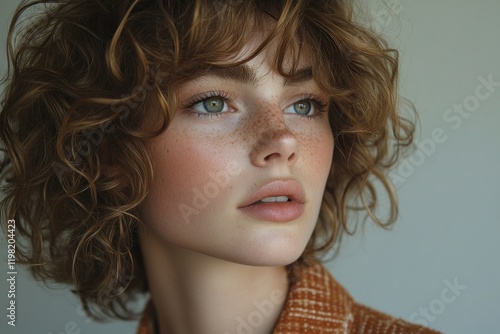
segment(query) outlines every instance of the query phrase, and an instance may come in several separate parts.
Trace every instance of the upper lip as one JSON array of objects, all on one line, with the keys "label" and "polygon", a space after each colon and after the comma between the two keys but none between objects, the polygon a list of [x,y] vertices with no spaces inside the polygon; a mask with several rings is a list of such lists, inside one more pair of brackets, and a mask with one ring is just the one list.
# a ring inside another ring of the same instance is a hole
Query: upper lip
[{"label": "upper lip", "polygon": [[240,204],[239,208],[245,207],[253,204],[258,201],[262,200],[264,198],[268,197],[287,196],[289,200],[297,202],[301,204],[305,204],[305,193],[303,188],[301,184],[297,181],[293,179],[289,179],[285,180],[277,180],[266,183],[255,191]]}]

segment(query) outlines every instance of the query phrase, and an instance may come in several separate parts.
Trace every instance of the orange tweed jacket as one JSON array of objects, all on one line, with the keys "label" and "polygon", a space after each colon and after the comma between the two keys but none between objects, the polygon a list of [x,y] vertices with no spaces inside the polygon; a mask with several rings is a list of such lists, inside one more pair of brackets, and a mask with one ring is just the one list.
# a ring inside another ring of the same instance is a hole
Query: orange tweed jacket
[{"label": "orange tweed jacket", "polygon": [[[438,334],[439,332],[395,318],[354,302],[352,298],[347,292],[329,273],[321,264],[317,263],[309,267],[305,267],[299,272],[298,279],[291,286],[282,312],[272,334],[300,334],[309,333],[316,334],[327,333],[350,334],[411,334],[415,333],[424,334]],[[154,325],[154,307],[150,301],[144,312],[139,325],[138,334],[155,334]]]}]

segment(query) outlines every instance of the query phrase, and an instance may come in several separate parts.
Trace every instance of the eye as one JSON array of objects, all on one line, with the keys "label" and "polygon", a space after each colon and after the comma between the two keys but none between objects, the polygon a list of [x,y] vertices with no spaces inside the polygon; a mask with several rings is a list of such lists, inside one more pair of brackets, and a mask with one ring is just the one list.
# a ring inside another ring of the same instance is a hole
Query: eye
[{"label": "eye", "polygon": [[205,99],[193,105],[192,108],[196,111],[202,113],[218,113],[226,111],[228,111],[228,107],[226,102],[224,98],[219,96],[214,96]]},{"label": "eye", "polygon": [[307,100],[302,100],[304,101],[300,101],[293,104],[294,111],[298,113],[298,114],[305,115],[309,114],[312,108],[312,106],[311,102]]},{"label": "eye", "polygon": [[291,105],[285,109],[285,113],[292,113],[303,116],[309,116],[313,115],[318,112],[317,111],[313,102],[307,99],[306,99],[295,102]]}]

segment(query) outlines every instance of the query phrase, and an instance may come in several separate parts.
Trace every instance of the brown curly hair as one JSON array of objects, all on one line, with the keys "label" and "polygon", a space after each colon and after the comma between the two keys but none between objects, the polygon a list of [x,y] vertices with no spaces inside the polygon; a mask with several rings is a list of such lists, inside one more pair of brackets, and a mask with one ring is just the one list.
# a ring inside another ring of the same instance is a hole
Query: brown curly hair
[{"label": "brown curly hair", "polygon": [[[137,237],[137,225],[141,223],[138,210],[150,187],[154,173],[148,151],[148,141],[166,130],[176,105],[175,86],[208,70],[214,64],[236,65],[227,60],[239,52],[264,20],[274,19],[275,24],[264,41],[246,61],[257,55],[273,40],[279,44],[274,61],[276,70],[283,76],[293,75],[302,46],[307,46],[311,51],[313,76],[320,87],[330,98],[329,118],[335,141],[333,160],[316,229],[301,259],[318,257],[337,243],[344,232],[351,233],[347,214],[362,209],[381,226],[389,226],[397,217],[397,203],[386,173],[413,139],[414,123],[400,115],[398,90],[398,53],[379,36],[357,22],[352,0],[223,0],[213,1],[191,0],[37,0],[23,2],[17,9],[10,28],[8,41],[9,67],[3,83],[7,83],[2,100],[0,119],[0,142],[5,153],[1,163],[1,179],[4,196],[0,209],[4,217],[17,220],[17,234],[28,242],[18,243],[18,261],[29,265],[35,278],[73,285],[89,315],[128,318],[134,316],[129,303],[147,288]],[[377,183],[381,183],[390,201],[389,217],[383,220],[376,218]],[[291,54],[294,61],[290,70],[285,71],[283,61]]]}]

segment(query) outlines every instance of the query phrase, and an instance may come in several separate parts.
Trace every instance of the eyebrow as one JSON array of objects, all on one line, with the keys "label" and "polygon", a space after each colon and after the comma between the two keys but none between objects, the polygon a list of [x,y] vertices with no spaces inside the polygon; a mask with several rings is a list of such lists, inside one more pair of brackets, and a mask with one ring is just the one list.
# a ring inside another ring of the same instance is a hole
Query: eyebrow
[{"label": "eyebrow", "polygon": [[218,77],[222,79],[227,79],[253,85],[257,83],[258,80],[255,71],[246,64],[241,64],[239,65],[227,67],[213,66],[209,69],[208,74]]},{"label": "eyebrow", "polygon": [[[248,84],[255,85],[258,81],[258,79],[254,69],[245,64],[239,64],[239,65],[227,67],[215,66],[210,67],[207,74],[223,79],[227,79]],[[285,86],[290,86],[299,84],[313,79],[312,71],[312,67],[308,67],[302,68],[295,71],[291,77],[285,77]]]},{"label": "eyebrow", "polygon": [[296,70],[293,76],[287,77],[285,79],[285,85],[288,86],[296,85],[305,82],[309,81],[313,79],[313,75],[312,68],[311,66],[307,67]]}]

